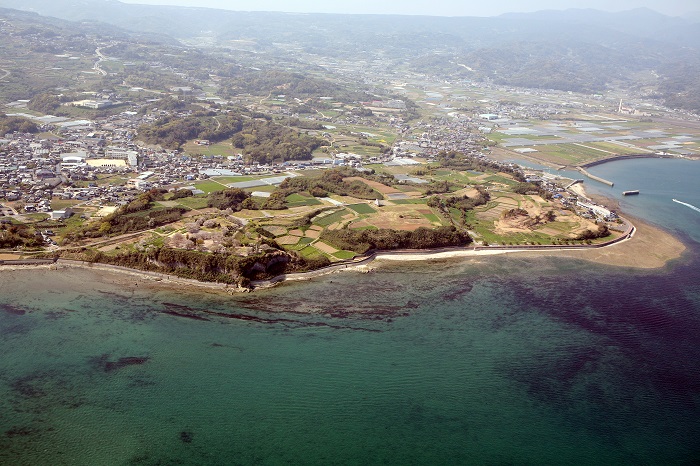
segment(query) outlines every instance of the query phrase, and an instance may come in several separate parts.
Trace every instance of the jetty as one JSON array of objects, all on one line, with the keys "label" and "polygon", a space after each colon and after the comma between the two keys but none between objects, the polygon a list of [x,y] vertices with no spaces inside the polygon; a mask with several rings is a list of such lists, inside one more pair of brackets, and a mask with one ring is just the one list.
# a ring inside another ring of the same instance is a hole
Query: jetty
[{"label": "jetty", "polygon": [[623,195],[626,196],[635,195],[639,195],[640,193],[640,191],[638,190],[629,190],[627,191],[623,191]]},{"label": "jetty", "polygon": [[580,166],[576,168],[578,169],[577,170],[587,177],[594,180],[610,186],[612,187],[614,186],[614,182],[605,179],[589,173],[586,169]]}]

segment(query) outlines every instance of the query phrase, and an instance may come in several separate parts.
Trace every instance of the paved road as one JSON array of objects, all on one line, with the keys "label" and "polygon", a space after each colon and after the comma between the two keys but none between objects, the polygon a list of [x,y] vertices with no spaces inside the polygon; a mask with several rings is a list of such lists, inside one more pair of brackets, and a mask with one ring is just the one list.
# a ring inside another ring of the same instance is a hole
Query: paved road
[{"label": "paved road", "polygon": [[106,58],[102,53],[101,51],[103,47],[101,48],[97,48],[95,52],[98,56],[98,60],[95,64],[93,68],[96,71],[100,73],[105,77],[108,73],[99,66],[101,62],[106,60]]}]

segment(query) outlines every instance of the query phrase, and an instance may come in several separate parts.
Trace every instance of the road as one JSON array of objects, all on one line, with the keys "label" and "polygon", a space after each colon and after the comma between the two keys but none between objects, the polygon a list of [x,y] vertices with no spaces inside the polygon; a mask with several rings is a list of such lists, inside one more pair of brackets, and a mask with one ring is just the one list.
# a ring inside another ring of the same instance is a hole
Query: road
[{"label": "road", "polygon": [[0,72],[3,72],[4,74],[4,75],[0,77],[0,80],[3,80],[11,74],[9,70],[1,69],[0,68]]},{"label": "road", "polygon": [[101,48],[97,48],[95,52],[98,57],[98,59],[93,68],[96,71],[100,73],[104,76],[107,76],[108,73],[99,66],[101,62],[106,60],[108,58],[102,54],[101,50],[107,47],[99,47]]}]

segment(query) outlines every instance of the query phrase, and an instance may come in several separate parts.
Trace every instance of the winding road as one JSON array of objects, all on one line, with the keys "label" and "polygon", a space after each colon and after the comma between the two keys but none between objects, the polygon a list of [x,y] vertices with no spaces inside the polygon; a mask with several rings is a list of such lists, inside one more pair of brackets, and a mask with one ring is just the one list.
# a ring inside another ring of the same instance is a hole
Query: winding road
[{"label": "winding road", "polygon": [[98,59],[93,68],[96,71],[100,73],[104,76],[107,76],[108,73],[100,67],[100,63],[106,60],[108,58],[102,54],[101,50],[107,47],[100,47],[95,50],[96,55],[97,53]]}]

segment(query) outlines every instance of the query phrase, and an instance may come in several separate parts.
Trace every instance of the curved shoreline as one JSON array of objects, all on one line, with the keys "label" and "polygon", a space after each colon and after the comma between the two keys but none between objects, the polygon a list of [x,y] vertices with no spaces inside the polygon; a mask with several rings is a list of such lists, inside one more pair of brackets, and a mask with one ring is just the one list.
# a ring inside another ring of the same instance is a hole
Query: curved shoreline
[{"label": "curved shoreline", "polygon": [[[430,261],[450,259],[464,259],[487,256],[509,254],[517,254],[524,257],[563,257],[582,260],[598,264],[639,269],[656,269],[665,267],[670,261],[680,258],[686,249],[685,245],[671,234],[645,222],[635,219],[635,226],[629,232],[606,244],[589,246],[519,246],[505,247],[501,246],[460,248],[447,248],[432,250],[377,251],[365,257],[313,271],[280,275],[269,280],[251,282],[254,291],[273,287],[287,281],[304,281],[330,274],[344,271],[367,272],[373,270],[366,266],[376,263],[379,267],[384,262],[411,261]],[[75,267],[131,276],[157,286],[202,289],[218,292],[233,293],[252,291],[227,284],[193,280],[157,272],[152,272],[105,264],[60,259],[53,263],[41,263],[37,265],[21,265],[5,264],[0,266],[0,272],[41,268],[59,271]]]},{"label": "curved shoreline", "polygon": [[[365,267],[374,262],[420,261],[452,259],[517,253],[526,257],[566,257],[606,265],[643,269],[663,268],[668,262],[680,258],[686,249],[685,245],[672,234],[639,219],[624,222],[630,227],[617,238],[600,244],[590,245],[479,246],[442,248],[419,250],[377,251],[313,271],[285,274],[266,280],[253,281],[250,288],[241,288],[234,285],[216,282],[204,282],[163,273],[139,270],[126,267],[65,259],[51,260],[0,260],[0,271],[33,268],[47,268],[57,270],[64,268],[77,267],[129,275],[164,285],[193,287],[229,293],[246,292],[273,287],[286,281],[306,281],[322,276],[343,271],[371,271]],[[572,191],[585,198],[589,197],[582,186],[577,185]],[[616,201],[603,198],[602,203],[607,205]]]}]

